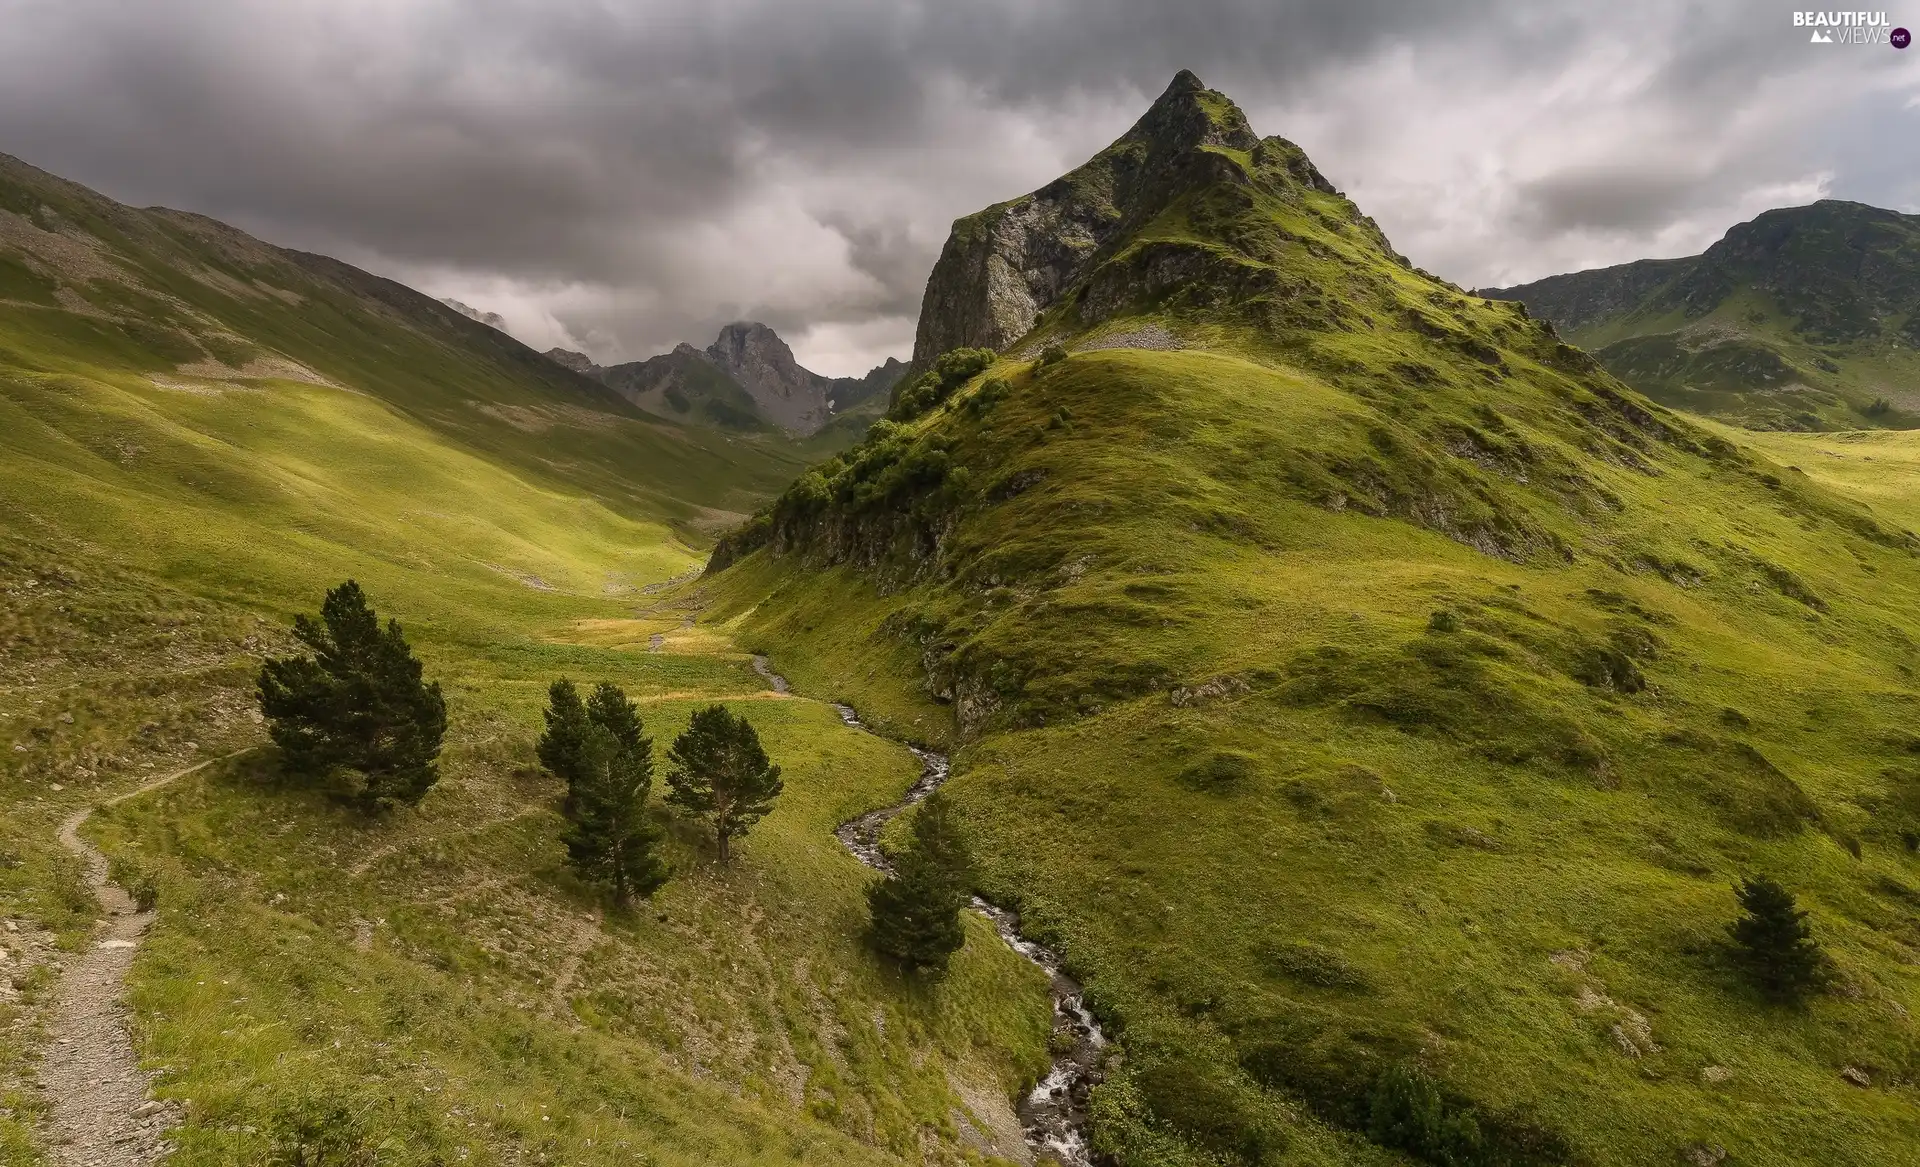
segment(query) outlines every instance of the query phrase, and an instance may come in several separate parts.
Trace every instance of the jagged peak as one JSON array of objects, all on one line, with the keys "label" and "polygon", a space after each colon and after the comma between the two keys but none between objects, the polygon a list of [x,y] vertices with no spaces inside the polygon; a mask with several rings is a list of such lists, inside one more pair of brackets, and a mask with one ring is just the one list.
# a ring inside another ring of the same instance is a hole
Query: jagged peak
[{"label": "jagged peak", "polygon": [[1160,151],[1185,153],[1206,146],[1220,146],[1252,151],[1260,143],[1244,114],[1228,96],[1207,88],[1193,72],[1183,69],[1120,141],[1141,142]]},{"label": "jagged peak", "polygon": [[784,370],[790,368],[797,369],[797,362],[785,341],[770,326],[754,321],[736,321],[723,326],[713,344],[707,350],[708,354],[724,366],[736,364],[751,355],[754,359],[771,363]]}]

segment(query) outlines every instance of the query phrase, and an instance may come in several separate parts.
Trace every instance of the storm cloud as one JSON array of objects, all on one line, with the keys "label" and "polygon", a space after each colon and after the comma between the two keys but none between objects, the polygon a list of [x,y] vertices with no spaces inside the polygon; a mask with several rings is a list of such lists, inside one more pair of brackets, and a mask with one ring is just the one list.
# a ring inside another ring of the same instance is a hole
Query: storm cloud
[{"label": "storm cloud", "polygon": [[1181,67],[1239,100],[1258,130],[1297,140],[1415,262],[1465,285],[1503,284],[1582,266],[1700,250],[1733,223],[1767,207],[1832,195],[1920,210],[1920,117],[1920,51],[1807,43],[1785,3],[1480,3],[1077,0],[882,3],[865,0],[467,0],[0,0],[0,149],[127,201],[200,210],[282,244],[323,251],[505,316],[524,341],[586,348],[603,361],[646,356],[745,316],[773,324],[820,371],[847,374],[908,350],[923,283],[953,218],[1041,185],[1118,136]]}]

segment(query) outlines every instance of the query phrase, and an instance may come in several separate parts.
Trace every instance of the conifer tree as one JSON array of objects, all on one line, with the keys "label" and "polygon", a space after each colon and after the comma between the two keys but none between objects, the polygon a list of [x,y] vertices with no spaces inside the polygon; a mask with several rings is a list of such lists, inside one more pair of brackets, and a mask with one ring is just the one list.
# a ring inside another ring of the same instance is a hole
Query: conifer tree
[{"label": "conifer tree", "polygon": [[258,677],[258,698],[272,737],[291,771],[318,779],[346,769],[362,775],[356,798],[369,810],[419,802],[438,779],[436,762],[446,727],[445,705],[438,682],[427,684],[397,621],[389,621],[384,630],[356,582],[350,580],[328,592],[318,620],[303,614],[295,618],[294,633],[314,654],[267,660]]},{"label": "conifer tree", "polygon": [[651,740],[644,737],[642,725],[635,705],[618,686],[608,682],[600,682],[586,702],[587,714],[592,721],[607,730],[624,750],[643,752],[648,760],[647,771],[649,783],[651,779]]},{"label": "conifer tree", "polygon": [[912,839],[888,876],[868,887],[872,941],[878,950],[910,968],[945,969],[952,954],[964,946],[964,931],[960,914],[968,900],[972,864],[970,854],[949,799],[937,790],[922,803],[912,822]]},{"label": "conifer tree", "polygon": [[1768,876],[1757,876],[1734,886],[1744,915],[1729,926],[1729,933],[1736,946],[1737,957],[1752,982],[1766,994],[1780,1000],[1796,1000],[1820,985],[1824,976],[1824,958],[1807,922],[1807,913],[1798,909],[1793,894]]},{"label": "conifer tree", "polygon": [[577,778],[573,785],[569,827],[563,836],[571,864],[583,878],[609,886],[617,902],[624,905],[632,896],[648,897],[668,880],[668,868],[655,851],[665,832],[646,818],[646,801],[652,778],[651,743],[642,737],[638,749],[622,741],[597,719],[588,724],[579,753]]},{"label": "conifer tree", "polygon": [[717,704],[695,713],[687,730],[676,739],[668,754],[673,765],[668,776],[670,791],[666,801],[705,821],[714,830],[722,865],[729,861],[731,839],[746,834],[751,826],[771,810],[773,801],[783,790],[779,766],[770,762],[749,722]]},{"label": "conifer tree", "polygon": [[536,754],[543,768],[567,784],[567,792],[562,811],[570,813],[575,802],[575,787],[583,772],[583,758],[589,726],[587,709],[572,681],[563,678],[553,682],[549,690],[549,704],[544,713],[545,729],[536,746]]}]

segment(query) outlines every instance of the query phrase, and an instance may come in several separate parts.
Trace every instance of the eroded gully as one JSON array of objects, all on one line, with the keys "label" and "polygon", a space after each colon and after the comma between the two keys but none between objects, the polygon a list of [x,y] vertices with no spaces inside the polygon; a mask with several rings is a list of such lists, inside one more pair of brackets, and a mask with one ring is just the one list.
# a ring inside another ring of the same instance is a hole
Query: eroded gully
[{"label": "eroded gully", "polygon": [[[1056,1051],[1051,1068],[1016,1108],[1028,1144],[1038,1161],[1054,1161],[1066,1167],[1091,1167],[1093,1162],[1086,1138],[1089,1092],[1098,1081],[1107,1039],[1084,1002],[1082,986],[1063,971],[1058,953],[1021,935],[1018,914],[975,896],[971,907],[988,919],[1005,944],[1048,975],[1054,1016],[1052,1049]],[[886,823],[939,788],[950,774],[947,756],[908,744],[923,768],[920,776],[899,801],[843,823],[834,831],[838,840],[864,865],[884,873],[891,871],[878,842]],[[777,692],[789,692],[788,681],[772,671],[765,657],[755,656],[754,668]],[[832,705],[847,726],[874,734],[849,705]]]}]

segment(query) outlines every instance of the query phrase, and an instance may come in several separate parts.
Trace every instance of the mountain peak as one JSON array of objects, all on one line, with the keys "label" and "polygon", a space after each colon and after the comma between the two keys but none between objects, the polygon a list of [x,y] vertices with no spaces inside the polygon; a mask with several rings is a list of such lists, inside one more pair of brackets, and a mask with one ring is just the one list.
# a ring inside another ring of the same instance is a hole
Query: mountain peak
[{"label": "mountain peak", "polygon": [[717,363],[731,370],[736,366],[752,364],[775,370],[786,380],[800,368],[790,348],[774,330],[762,323],[750,321],[735,321],[724,326],[707,352]]},{"label": "mountain peak", "polygon": [[705,354],[712,362],[750,392],[762,409],[780,425],[795,432],[810,433],[826,422],[831,413],[828,402],[829,380],[800,367],[787,343],[765,324],[751,321],[737,321],[725,325]]},{"label": "mountain peak", "polygon": [[[1299,266],[1278,250],[1311,234],[1353,234],[1370,251],[1402,264],[1378,230],[1320,174],[1299,147],[1281,138],[1260,139],[1234,102],[1183,69],[1133,127],[1088,162],[1036,191],[957,221],[928,283],[916,336],[914,364],[925,369],[940,353],[959,347],[1007,348],[1025,337],[1055,305],[1071,312],[1073,327],[1087,327],[1185,287],[1217,282],[1210,300],[1220,306],[1248,295],[1250,268],[1268,269],[1253,279],[1273,285],[1282,266]],[[1276,230],[1276,213],[1299,218],[1301,230]]]},{"label": "mountain peak", "polygon": [[1205,146],[1219,146],[1252,151],[1259,142],[1243,112],[1226,95],[1207,88],[1193,72],[1184,69],[1177,73],[1166,89],[1119,142],[1138,141],[1165,151],[1186,152]]}]

